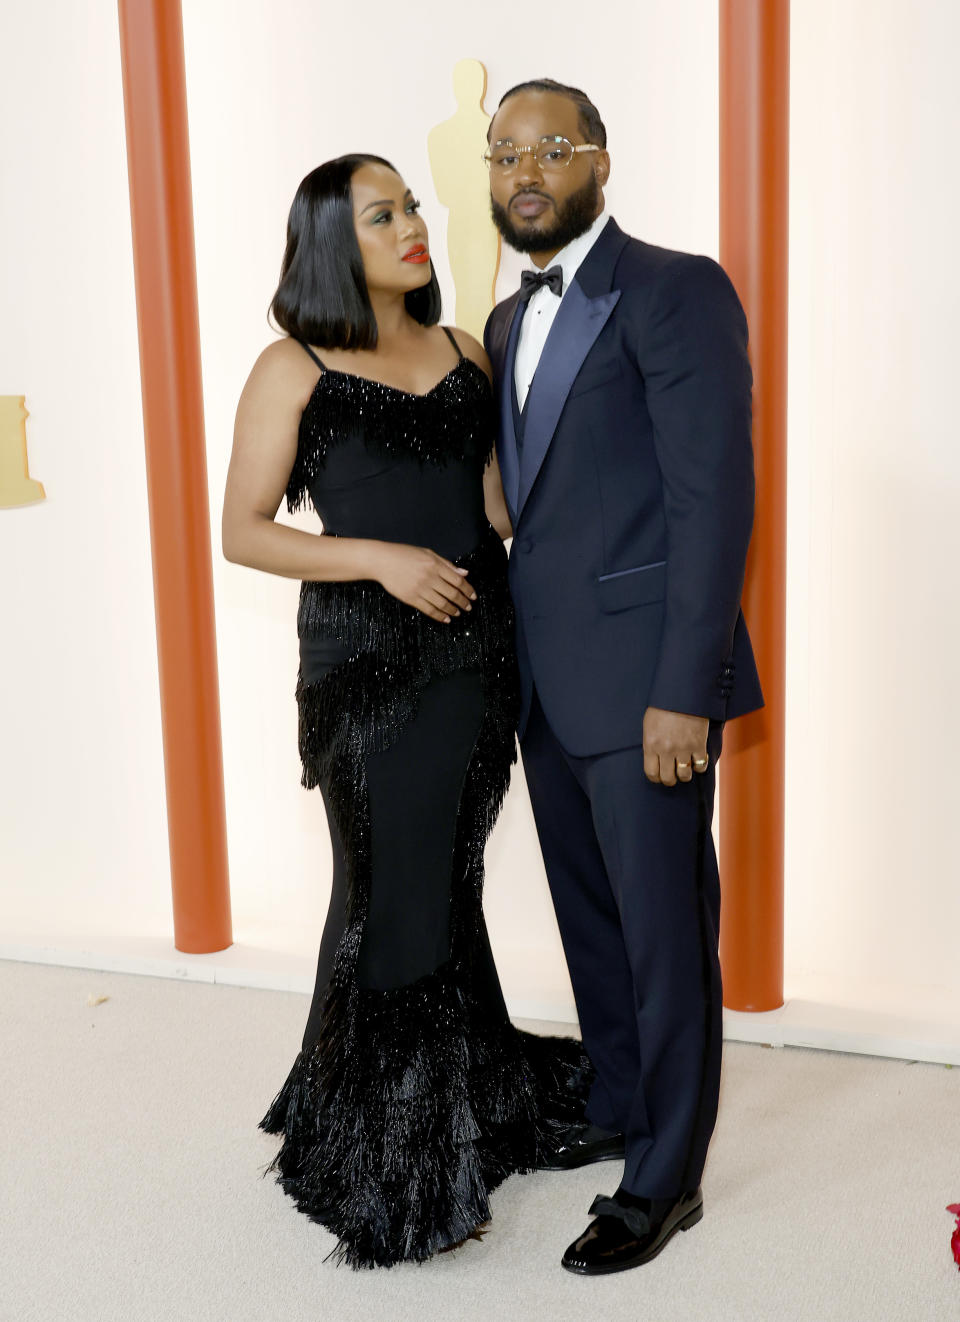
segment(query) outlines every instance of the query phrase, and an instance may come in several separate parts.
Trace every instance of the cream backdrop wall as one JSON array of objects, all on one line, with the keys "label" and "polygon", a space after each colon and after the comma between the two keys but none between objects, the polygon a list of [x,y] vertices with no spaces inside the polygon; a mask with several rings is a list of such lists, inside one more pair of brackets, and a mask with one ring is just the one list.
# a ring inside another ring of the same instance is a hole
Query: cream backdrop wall
[{"label": "cream backdrop wall", "polygon": [[48,499],[40,505],[0,512],[0,923],[8,941],[66,943],[77,930],[128,941],[170,931],[168,866],[137,344],[116,6],[56,0],[48,6],[5,6],[3,17],[4,74],[0,87],[0,393],[25,395],[31,471],[43,479]]},{"label": "cream backdrop wall", "polygon": [[[117,27],[114,6],[54,0],[7,15],[8,76],[0,88],[7,186],[0,199],[6,310],[0,329],[0,392],[27,395],[31,465],[48,490],[44,506],[0,513],[3,881],[3,953],[307,986],[328,894],[329,854],[319,798],[299,789],[294,706],[296,585],[214,560],[236,954],[169,960],[170,907]],[[960,14],[949,1],[901,5],[807,0],[793,9],[793,66],[789,608],[787,990],[848,1004],[935,1006],[951,984],[959,904],[953,886],[951,749],[959,745],[950,660],[957,641],[951,549],[960,462],[951,440],[949,347],[958,290],[948,242],[957,186],[945,168],[958,103],[950,65]],[[442,256],[445,214],[432,193],[425,135],[453,111],[451,68],[465,54],[484,60],[489,72],[488,106],[514,81],[544,73],[585,86],[606,117],[614,166],[608,206],[625,228],[653,242],[717,255],[717,7],[714,0],[552,6],[548,25],[536,7],[420,5],[414,22],[378,0],[361,7],[320,6],[300,0],[185,0],[184,13],[212,524],[215,549],[235,403],[250,364],[271,337],[264,314],[278,274],[287,208],[300,177],[321,159],[356,148],[390,156],[422,198],[449,307],[453,293]],[[520,773],[488,852],[487,917],[512,1008],[567,1017],[572,1005]],[[501,292],[516,284],[518,261],[506,257]]]},{"label": "cream backdrop wall", "polygon": [[787,956],[792,988],[851,1005],[915,1007],[918,1015],[960,1024],[955,995],[960,907],[955,824],[960,793],[956,512],[960,503],[960,471],[955,394],[960,277],[955,255],[960,186],[953,161],[960,120],[960,93],[953,66],[960,33],[960,8],[950,0],[921,0],[917,3],[808,0],[793,5],[792,40],[789,592],[788,681]]}]

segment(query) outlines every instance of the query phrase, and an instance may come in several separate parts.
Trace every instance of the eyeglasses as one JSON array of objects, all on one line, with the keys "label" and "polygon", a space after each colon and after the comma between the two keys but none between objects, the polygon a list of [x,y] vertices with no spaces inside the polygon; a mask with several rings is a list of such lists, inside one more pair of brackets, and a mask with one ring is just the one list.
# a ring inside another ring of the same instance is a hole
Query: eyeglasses
[{"label": "eyeglasses", "polygon": [[563,136],[544,136],[534,146],[519,146],[508,141],[500,141],[492,145],[482,157],[492,171],[504,174],[510,173],[517,168],[523,155],[529,153],[542,170],[560,170],[568,167],[578,153],[604,150],[596,144],[583,144],[575,145]]}]

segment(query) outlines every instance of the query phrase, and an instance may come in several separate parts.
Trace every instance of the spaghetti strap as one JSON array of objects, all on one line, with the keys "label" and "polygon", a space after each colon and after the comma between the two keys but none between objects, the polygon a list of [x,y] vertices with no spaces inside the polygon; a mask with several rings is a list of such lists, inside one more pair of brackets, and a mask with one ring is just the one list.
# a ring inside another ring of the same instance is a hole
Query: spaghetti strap
[{"label": "spaghetti strap", "polygon": [[299,340],[297,341],[319,368],[324,372],[327,370],[325,365],[314,352],[310,346],[305,341]]},{"label": "spaghetti strap", "polygon": [[464,356],[451,330],[447,326],[440,327],[445,333],[458,354],[458,360],[462,360]]}]

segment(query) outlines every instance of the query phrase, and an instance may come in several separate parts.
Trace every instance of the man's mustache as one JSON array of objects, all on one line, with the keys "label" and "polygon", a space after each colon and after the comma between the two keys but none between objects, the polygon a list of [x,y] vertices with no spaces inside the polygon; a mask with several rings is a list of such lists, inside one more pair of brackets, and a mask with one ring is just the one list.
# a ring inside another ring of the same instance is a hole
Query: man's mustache
[{"label": "man's mustache", "polygon": [[549,203],[552,202],[552,198],[545,194],[534,190],[524,190],[513,195],[510,201],[510,207],[519,201],[537,199],[543,200]]}]

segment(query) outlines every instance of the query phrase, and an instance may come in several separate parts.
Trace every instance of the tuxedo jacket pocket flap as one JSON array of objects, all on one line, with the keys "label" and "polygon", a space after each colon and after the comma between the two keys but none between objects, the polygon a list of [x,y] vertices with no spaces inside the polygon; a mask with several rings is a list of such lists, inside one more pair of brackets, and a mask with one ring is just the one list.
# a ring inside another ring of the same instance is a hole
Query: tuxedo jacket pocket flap
[{"label": "tuxedo jacket pocket flap", "polygon": [[666,585],[666,561],[661,561],[603,575],[597,580],[601,609],[606,612],[614,612],[636,606],[664,600]]}]

